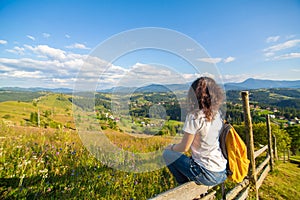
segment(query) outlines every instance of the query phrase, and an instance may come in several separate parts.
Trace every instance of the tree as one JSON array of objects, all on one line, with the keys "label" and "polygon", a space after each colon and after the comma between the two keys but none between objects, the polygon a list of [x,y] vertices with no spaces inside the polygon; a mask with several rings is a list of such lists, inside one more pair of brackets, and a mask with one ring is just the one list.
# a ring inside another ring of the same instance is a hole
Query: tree
[{"label": "tree", "polygon": [[30,117],[30,121],[33,125],[37,125],[38,123],[38,113],[36,112],[31,112]]},{"label": "tree", "polygon": [[289,126],[285,129],[288,133],[291,138],[291,149],[290,147],[292,154],[292,155],[296,155],[297,151],[298,149],[299,151],[300,145],[300,128],[299,126],[291,125],[293,126]]},{"label": "tree", "polygon": [[[277,149],[280,151],[285,150],[285,149],[290,147],[291,143],[291,138],[287,132],[286,130],[279,128],[281,127],[275,124],[271,124],[271,130],[272,134],[276,136],[277,144]],[[257,148],[260,145],[267,145],[268,143],[268,136],[267,131],[266,124],[261,122],[262,123],[254,123],[252,127],[253,130],[254,144]],[[246,137],[244,132],[245,130],[244,125],[234,125],[234,127],[239,134],[245,142]]]}]

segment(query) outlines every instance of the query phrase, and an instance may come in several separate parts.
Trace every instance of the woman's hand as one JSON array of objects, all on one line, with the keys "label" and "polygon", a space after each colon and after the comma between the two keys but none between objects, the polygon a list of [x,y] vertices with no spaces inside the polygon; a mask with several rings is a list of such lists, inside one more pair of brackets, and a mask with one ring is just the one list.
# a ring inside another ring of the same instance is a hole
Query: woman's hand
[{"label": "woman's hand", "polygon": [[173,150],[173,149],[175,145],[176,144],[170,144],[172,145],[168,145],[165,149],[166,150]]},{"label": "woman's hand", "polygon": [[166,149],[179,152],[187,152],[189,150],[191,145],[193,141],[195,136],[194,134],[184,133],[184,135],[180,143],[176,144],[172,144],[167,146],[165,149]]}]

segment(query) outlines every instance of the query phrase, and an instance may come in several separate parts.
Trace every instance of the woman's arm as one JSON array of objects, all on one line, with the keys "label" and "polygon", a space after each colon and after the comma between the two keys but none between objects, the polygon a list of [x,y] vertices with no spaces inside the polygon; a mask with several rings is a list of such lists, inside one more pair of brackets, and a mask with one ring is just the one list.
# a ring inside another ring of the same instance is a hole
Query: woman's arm
[{"label": "woman's arm", "polygon": [[191,145],[193,141],[195,136],[194,134],[189,134],[191,133],[184,132],[184,135],[180,143],[174,145],[170,145],[165,148],[168,149],[179,152],[187,152],[190,148]]}]

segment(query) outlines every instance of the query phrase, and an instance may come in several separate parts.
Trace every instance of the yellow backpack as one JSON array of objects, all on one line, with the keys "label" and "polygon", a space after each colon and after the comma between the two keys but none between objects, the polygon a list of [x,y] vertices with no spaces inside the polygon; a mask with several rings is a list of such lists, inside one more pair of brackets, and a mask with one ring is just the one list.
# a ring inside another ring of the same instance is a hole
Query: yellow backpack
[{"label": "yellow backpack", "polygon": [[223,155],[227,160],[227,176],[232,180],[238,183],[243,181],[243,179],[247,176],[249,164],[250,162],[247,157],[247,148],[245,144],[236,131],[230,124],[226,123],[225,122],[222,128],[219,140],[220,141],[220,145]]}]

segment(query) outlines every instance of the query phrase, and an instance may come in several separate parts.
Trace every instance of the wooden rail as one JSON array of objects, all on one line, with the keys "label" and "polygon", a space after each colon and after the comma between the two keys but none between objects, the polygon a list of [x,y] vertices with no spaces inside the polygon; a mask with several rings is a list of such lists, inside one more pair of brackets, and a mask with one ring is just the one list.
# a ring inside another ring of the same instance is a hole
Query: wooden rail
[{"label": "wooden rail", "polygon": [[175,188],[169,190],[165,192],[160,194],[157,196],[153,198],[150,199],[153,200],[170,200],[187,199],[191,199],[200,198],[201,193],[202,194],[207,193],[208,190],[212,188],[212,187],[201,185],[197,185],[196,183],[192,182],[188,182],[186,183],[181,185]]},{"label": "wooden rail", "polygon": [[[267,123],[268,139],[268,143],[269,144],[254,152],[254,142],[252,129],[252,125],[250,113],[249,100],[249,95],[248,91],[244,91],[241,93],[243,101],[243,107],[245,120],[246,140],[248,157],[250,160],[250,167],[248,175],[241,183],[237,184],[234,188],[227,192],[225,196],[226,200],[236,199],[241,200],[247,199],[248,195],[249,195],[250,187],[254,187],[256,194],[256,199],[259,200],[258,190],[262,184],[267,175],[269,171],[272,171],[274,162],[273,158],[277,156],[276,143],[276,137],[274,143],[274,151],[272,145],[272,138],[274,137],[271,133],[270,119],[268,115],[266,117]],[[155,197],[151,198],[151,200],[176,200],[181,199],[190,200],[195,199],[204,200],[215,199],[216,191],[212,190],[215,188],[202,185],[198,185],[193,182],[188,182],[177,187],[169,190],[160,194]],[[268,150],[267,155],[263,162],[256,168],[255,159],[263,154]],[[201,196],[207,194],[203,197]],[[210,193],[207,192],[210,190]],[[275,154],[273,157],[273,153]]]},{"label": "wooden rail", "polygon": [[258,150],[254,152],[254,158],[256,158],[266,151],[268,149],[268,145],[265,145],[265,146]]}]

